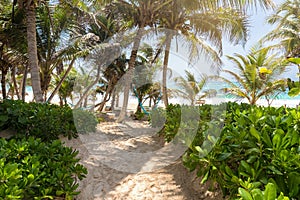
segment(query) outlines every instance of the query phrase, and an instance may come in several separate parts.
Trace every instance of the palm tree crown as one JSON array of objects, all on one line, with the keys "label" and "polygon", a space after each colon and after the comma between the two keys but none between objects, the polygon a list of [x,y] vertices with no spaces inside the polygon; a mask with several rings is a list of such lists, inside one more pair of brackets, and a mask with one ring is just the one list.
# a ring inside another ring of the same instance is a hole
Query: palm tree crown
[{"label": "palm tree crown", "polygon": [[223,70],[226,74],[230,75],[233,79],[233,81],[223,77],[220,78],[230,86],[222,89],[225,93],[229,93],[237,97],[246,98],[250,104],[256,104],[257,100],[264,96],[274,94],[278,91],[284,90],[285,83],[284,79],[279,79],[279,75],[281,75],[284,71],[285,65],[279,62],[281,61],[274,56],[276,55],[269,55],[270,47],[266,48],[259,48],[261,49],[256,48],[252,48],[250,53],[246,56],[235,54],[235,56],[227,56],[235,65],[238,71],[239,72],[235,72],[231,70]]}]

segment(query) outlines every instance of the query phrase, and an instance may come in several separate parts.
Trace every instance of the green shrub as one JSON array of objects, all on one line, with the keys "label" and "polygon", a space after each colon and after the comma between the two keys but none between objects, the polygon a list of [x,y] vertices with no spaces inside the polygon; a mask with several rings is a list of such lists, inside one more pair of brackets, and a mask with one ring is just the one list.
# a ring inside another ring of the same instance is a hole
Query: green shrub
[{"label": "green shrub", "polygon": [[8,141],[4,139],[0,139],[0,199],[52,199],[55,197],[61,197],[65,199],[71,199],[79,193],[77,190],[78,186],[77,179],[82,180],[87,173],[87,169],[78,163],[79,159],[76,158],[78,151],[75,151],[68,147],[64,147],[58,139],[50,143],[44,143],[39,139],[31,137],[27,139],[18,140],[12,139]]},{"label": "green shrub", "polygon": [[20,101],[4,100],[0,105],[0,129],[2,130],[9,127],[13,129],[17,132],[23,137],[34,136],[40,138],[44,141],[49,141],[57,139],[59,135],[67,136],[70,138],[78,136],[77,132],[94,131],[97,124],[97,120],[92,114],[85,111],[74,111],[69,107],[65,106],[61,107],[57,105],[49,104],[27,103]]},{"label": "green shrub", "polygon": [[240,109],[239,105],[235,105],[229,109],[230,115],[222,131],[222,135],[215,147],[206,157],[202,158],[198,155],[201,154],[201,147],[195,148],[193,152],[188,152],[186,156],[203,166],[199,172],[204,176],[203,182],[210,178],[216,180],[222,188],[224,193],[233,196],[237,193],[237,189],[240,185],[240,179],[245,180],[249,179],[253,182],[264,185],[270,182],[274,183],[280,192],[292,198],[300,195],[299,190],[300,179],[299,178],[300,159],[299,150],[299,117],[296,110],[286,110],[284,107],[279,109],[258,107],[253,106],[247,109]]},{"label": "green shrub", "polygon": [[276,186],[272,183],[268,183],[265,188],[265,190],[260,190],[262,189],[257,188],[257,184],[248,182],[242,182],[241,180],[241,185],[244,187],[239,187],[238,192],[241,197],[240,200],[289,200],[289,198],[287,197],[281,192],[279,196],[277,195],[277,191]]},{"label": "green shrub", "polygon": [[[187,109],[183,112],[184,107],[174,106],[167,111],[167,121],[164,128],[163,133],[167,141],[172,140],[178,134],[184,135],[181,139],[186,140],[190,140],[189,136],[192,129],[197,128],[197,133],[193,142],[185,141],[189,144],[189,149],[183,157],[184,165],[191,170],[198,169],[198,175],[203,177],[202,182],[203,183],[210,179],[216,181],[222,189],[224,195],[229,195],[233,198],[237,198],[238,190],[244,180],[257,184],[258,189],[262,189],[269,183],[273,183],[276,187],[278,195],[281,193],[291,198],[296,198],[300,196],[300,113],[298,109],[263,107],[251,106],[246,104],[229,103],[226,105],[211,106],[207,105],[199,107],[199,114],[200,118],[198,123],[186,121],[183,123],[181,119],[184,112],[192,118],[198,117]],[[212,151],[208,148],[213,146]]]}]

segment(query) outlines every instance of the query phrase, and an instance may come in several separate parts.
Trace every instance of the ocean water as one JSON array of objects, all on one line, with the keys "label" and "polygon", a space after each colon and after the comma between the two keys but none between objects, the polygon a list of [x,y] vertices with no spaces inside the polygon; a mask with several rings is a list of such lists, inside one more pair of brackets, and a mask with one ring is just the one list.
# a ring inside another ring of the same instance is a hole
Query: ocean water
[{"label": "ocean water", "polygon": [[[208,82],[203,89],[203,91],[210,89],[215,89],[217,92],[217,96],[221,98],[225,98],[232,99],[233,97],[231,95],[225,94],[219,91],[223,88],[230,88],[230,86],[228,84],[219,82]],[[282,100],[300,100],[300,95],[299,95],[295,97],[290,97],[288,94],[288,89],[284,92],[282,92],[275,96],[273,96],[273,99]],[[265,97],[263,97],[260,99],[265,99]]]},{"label": "ocean water", "polygon": [[[217,92],[217,97],[224,98],[232,99],[233,97],[230,95],[225,94],[219,91],[225,87],[229,87],[229,85],[223,83],[213,82],[209,82],[203,89],[203,91],[210,89],[215,89]],[[299,95],[295,97],[290,97],[288,94],[288,88],[286,91],[281,93],[274,97],[274,99],[283,100],[300,100],[300,95]],[[32,93],[32,87],[30,86],[26,86],[26,92],[28,93]],[[262,99],[264,99],[263,97]]]},{"label": "ocean water", "polygon": [[[209,82],[203,89],[203,91],[210,89],[215,89],[217,92],[217,96],[212,98],[207,98],[206,101],[207,104],[218,104],[222,102],[234,101],[237,102],[248,102],[244,99],[238,99],[220,92],[220,88],[221,89],[227,86],[228,87],[229,86],[223,83],[213,82]],[[287,91],[281,93],[274,98],[273,97],[272,104],[270,105],[277,107],[282,106],[295,107],[299,105],[300,103],[300,95],[299,95],[295,97],[290,97],[288,94],[288,90],[285,90]],[[171,98],[169,103],[189,104],[188,100],[177,98]],[[134,96],[130,96],[129,103],[131,104],[128,106],[133,108],[131,109],[135,109],[137,105],[138,101],[137,100]],[[30,86],[26,86],[26,91],[29,95],[28,100],[31,101],[33,96],[32,91],[32,87]],[[258,103],[260,105],[268,105],[268,103],[266,99],[265,98],[261,98]],[[160,101],[158,105],[159,106],[163,107],[164,105],[162,101]],[[53,103],[58,102],[59,102],[58,98],[55,98],[53,102]],[[121,107],[123,100],[121,95],[120,101]],[[169,87],[172,88],[177,87],[173,85]],[[148,102],[145,102],[145,105],[148,105]],[[100,98],[95,101],[100,101]]]}]

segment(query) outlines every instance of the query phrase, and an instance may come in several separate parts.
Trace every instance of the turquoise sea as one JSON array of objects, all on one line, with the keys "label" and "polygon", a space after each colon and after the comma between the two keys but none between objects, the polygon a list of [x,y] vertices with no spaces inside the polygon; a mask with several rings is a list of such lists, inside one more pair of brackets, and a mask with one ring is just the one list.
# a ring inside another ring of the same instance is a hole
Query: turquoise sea
[{"label": "turquoise sea", "polygon": [[[210,89],[215,89],[217,92],[217,96],[221,98],[233,98],[229,95],[227,95],[219,91],[223,88],[229,87],[229,85],[225,83],[215,82],[208,82],[204,88],[203,91]],[[299,95],[295,97],[290,97],[288,94],[288,89],[284,92],[279,93],[281,94],[276,95],[274,99],[283,100],[300,100],[300,95]]]},{"label": "turquoise sea", "polygon": [[[225,93],[220,92],[221,89],[225,87],[228,87],[228,85],[223,83],[213,82],[208,82],[206,86],[204,87],[203,91],[210,89],[215,89],[217,92],[217,96],[221,98],[227,98],[231,99],[232,97],[229,95],[223,94]],[[299,95],[295,97],[290,97],[288,94],[288,90],[285,90],[287,91],[281,93],[275,97],[275,99],[282,100],[300,100],[300,95]],[[26,86],[26,92],[31,93],[32,91],[32,87],[30,86]]]}]

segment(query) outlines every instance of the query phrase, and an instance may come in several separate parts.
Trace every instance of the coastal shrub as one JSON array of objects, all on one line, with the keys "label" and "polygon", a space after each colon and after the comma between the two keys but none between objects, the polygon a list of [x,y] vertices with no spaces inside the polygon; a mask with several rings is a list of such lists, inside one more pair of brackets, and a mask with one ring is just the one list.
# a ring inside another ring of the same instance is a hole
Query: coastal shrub
[{"label": "coastal shrub", "polygon": [[243,187],[239,187],[238,191],[240,196],[241,196],[240,200],[289,200],[289,197],[286,196],[281,192],[279,196],[277,194],[277,190],[276,186],[272,183],[268,183],[265,188],[265,190],[262,190],[256,187],[255,184],[247,182],[245,183],[243,183]]},{"label": "coastal shrub", "polygon": [[[218,183],[223,192],[224,196],[228,195],[233,199],[237,198],[244,187],[246,182],[251,182],[257,190],[263,190],[269,184],[274,184],[276,188],[276,196],[286,196],[292,199],[297,199],[300,195],[300,110],[291,108],[256,107],[248,104],[226,103],[214,106],[210,105],[198,106],[198,115],[194,113],[195,109],[188,109],[187,106],[171,105],[166,109],[166,122],[161,132],[165,139],[169,142],[179,137],[189,147],[183,157],[183,161],[185,166],[192,171],[197,169],[198,175],[202,177],[202,183],[211,180]],[[196,133],[193,138],[189,137],[196,129]],[[199,119],[197,123],[191,119]],[[191,120],[181,120],[184,118]],[[183,115],[190,116],[185,118]]]},{"label": "coastal shrub", "polygon": [[61,107],[57,105],[50,104],[30,103],[26,103],[22,101],[4,100],[0,105],[0,129],[3,130],[7,128],[11,128],[17,132],[19,136],[24,137],[34,136],[40,138],[44,141],[49,141],[57,139],[59,135],[66,136],[70,138],[78,136],[78,132],[94,131],[97,124],[97,120],[92,114],[85,111],[74,111],[68,106]]},{"label": "coastal shrub", "polygon": [[[161,132],[167,142],[169,142],[176,138],[176,139],[181,138],[181,140],[185,140],[184,143],[194,143],[199,144],[197,143],[203,142],[207,129],[209,128],[207,122],[212,120],[213,118],[218,117],[222,118],[223,112],[226,108],[226,104],[216,106],[208,105],[198,106],[176,105],[170,104],[167,108],[164,114],[166,119],[165,122],[164,127]],[[187,141],[191,139],[193,141]]]},{"label": "coastal shrub", "polygon": [[[224,126],[222,129],[221,135],[211,151],[206,156],[205,148],[203,150],[201,140],[198,144],[193,143],[183,157],[184,165],[191,170],[198,169],[198,174],[203,177],[202,184],[208,180],[213,180],[217,182],[221,188],[224,195],[229,195],[234,198],[238,193],[238,189],[245,180],[251,182],[261,189],[269,183],[273,183],[276,187],[278,195],[281,193],[291,198],[295,198],[300,197],[300,113],[298,109],[263,107],[249,106],[244,104],[240,105],[233,103],[229,103],[227,107],[227,112]],[[212,119],[206,124],[220,125],[217,119]]]},{"label": "coastal shrub", "polygon": [[63,146],[59,140],[47,143],[42,142],[40,139],[29,137],[28,140],[24,138],[20,140],[11,139],[11,140],[0,139],[0,199],[54,199],[56,198],[71,199],[80,193],[77,191],[78,185],[78,180],[82,180],[87,175],[87,169],[78,163],[79,159],[76,157],[79,152],[71,149],[71,148]]}]

